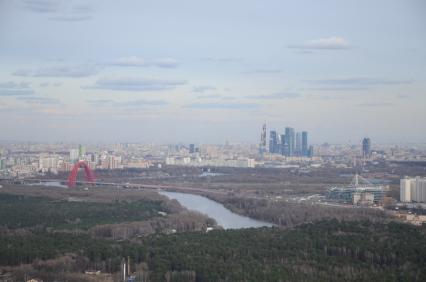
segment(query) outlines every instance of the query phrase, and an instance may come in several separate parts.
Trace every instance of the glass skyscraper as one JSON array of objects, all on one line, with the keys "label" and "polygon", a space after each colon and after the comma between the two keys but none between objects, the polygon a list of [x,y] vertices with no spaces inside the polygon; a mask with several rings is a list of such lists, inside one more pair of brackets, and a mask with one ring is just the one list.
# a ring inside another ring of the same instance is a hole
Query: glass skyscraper
[{"label": "glass skyscraper", "polygon": [[308,154],[308,132],[304,131],[302,131],[302,152],[301,152],[303,156],[307,156]]},{"label": "glass skyscraper", "polygon": [[277,152],[279,149],[278,143],[278,139],[277,132],[275,131],[270,131],[269,146],[269,153],[277,153]]},{"label": "glass skyscraper", "polygon": [[287,127],[285,129],[285,142],[287,145],[284,155],[289,156],[294,156],[295,146],[295,133],[293,128]]},{"label": "glass skyscraper", "polygon": [[364,138],[362,142],[362,154],[364,158],[366,158],[370,157],[371,153],[371,142],[370,138]]}]

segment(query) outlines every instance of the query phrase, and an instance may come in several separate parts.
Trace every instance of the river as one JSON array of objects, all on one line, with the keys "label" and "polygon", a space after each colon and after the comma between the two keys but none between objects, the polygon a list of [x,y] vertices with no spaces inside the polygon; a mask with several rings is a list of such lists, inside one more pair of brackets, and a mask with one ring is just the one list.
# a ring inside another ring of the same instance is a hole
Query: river
[{"label": "river", "polygon": [[236,214],[226,208],[221,204],[202,196],[198,195],[183,193],[175,192],[171,192],[161,191],[160,194],[164,195],[171,199],[175,199],[183,206],[191,210],[197,211],[207,215],[211,218],[215,219],[218,225],[222,226],[225,229],[235,229],[257,227],[261,227],[265,226],[270,227],[274,224],[257,220],[247,217]]}]

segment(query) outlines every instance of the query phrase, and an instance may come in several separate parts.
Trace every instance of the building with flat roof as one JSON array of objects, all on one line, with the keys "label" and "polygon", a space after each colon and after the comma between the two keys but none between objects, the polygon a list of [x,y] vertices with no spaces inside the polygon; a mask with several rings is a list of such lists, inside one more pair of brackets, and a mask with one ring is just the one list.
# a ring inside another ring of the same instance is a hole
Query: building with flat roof
[{"label": "building with flat roof", "polygon": [[400,201],[403,202],[409,202],[426,203],[426,178],[416,177],[414,178],[404,178],[400,180]]},{"label": "building with flat roof", "polygon": [[364,138],[362,142],[362,154],[364,158],[369,158],[371,155],[371,142],[370,138]]},{"label": "building with flat roof", "polygon": [[358,204],[359,201],[367,202],[372,200],[373,203],[380,204],[382,203],[385,195],[386,187],[379,185],[372,184],[371,182],[357,174],[356,174],[351,182],[348,186],[344,186],[332,187],[328,190],[327,197],[329,200],[333,200],[346,203],[351,203]]}]

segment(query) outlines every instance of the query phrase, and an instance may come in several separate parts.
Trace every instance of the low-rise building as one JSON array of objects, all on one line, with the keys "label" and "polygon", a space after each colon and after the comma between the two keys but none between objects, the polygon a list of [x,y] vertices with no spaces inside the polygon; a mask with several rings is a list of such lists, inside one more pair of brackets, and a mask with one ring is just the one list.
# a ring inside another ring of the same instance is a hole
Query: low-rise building
[{"label": "low-rise building", "polygon": [[356,192],[352,194],[353,198],[353,203],[354,205],[367,206],[373,205],[374,201],[374,195],[373,193],[365,192]]}]

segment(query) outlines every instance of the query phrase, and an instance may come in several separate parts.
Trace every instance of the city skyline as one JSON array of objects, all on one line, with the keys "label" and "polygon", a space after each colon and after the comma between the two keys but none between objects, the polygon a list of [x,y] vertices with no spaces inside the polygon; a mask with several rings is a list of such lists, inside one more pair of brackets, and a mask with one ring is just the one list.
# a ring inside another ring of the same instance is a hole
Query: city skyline
[{"label": "city skyline", "polygon": [[283,123],[309,131],[311,143],[359,143],[366,135],[377,143],[426,143],[426,134],[420,121],[426,120],[425,104],[426,74],[425,2],[421,1],[342,1],[312,2],[269,1],[265,3],[246,1],[203,3],[188,1],[167,4],[142,1],[131,1],[124,4],[111,1],[0,1],[0,100],[0,139],[24,141],[122,142],[189,143],[259,142],[259,129],[266,120],[267,127],[281,131]]}]

